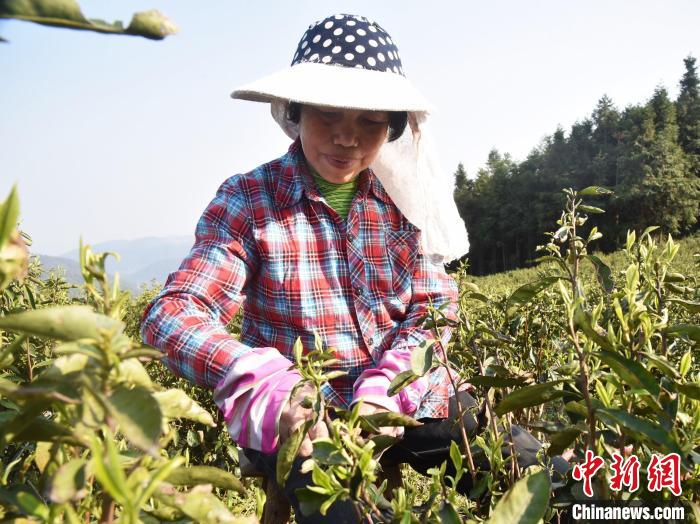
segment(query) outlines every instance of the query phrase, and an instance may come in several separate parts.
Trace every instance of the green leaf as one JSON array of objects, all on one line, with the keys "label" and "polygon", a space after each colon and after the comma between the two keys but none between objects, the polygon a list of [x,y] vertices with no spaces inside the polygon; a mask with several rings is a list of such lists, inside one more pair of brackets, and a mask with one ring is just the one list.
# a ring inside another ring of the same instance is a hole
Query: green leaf
[{"label": "green leaf", "polygon": [[[153,496],[154,492],[174,470],[180,467],[185,461],[185,457],[179,456],[161,462],[159,466],[147,472],[144,469],[138,468],[132,472],[129,478],[130,485],[139,485],[141,489],[137,499],[133,503],[133,507],[139,508],[143,505]],[[142,479],[145,475],[147,480]]]},{"label": "green leaf", "polygon": [[135,13],[128,27],[124,29],[122,21],[118,21],[110,24],[102,20],[85,18],[76,0],[4,0],[0,5],[0,18],[12,18],[49,26],[61,27],[80,30],[87,30],[102,33],[133,35],[140,36],[151,39],[161,39],[177,31],[176,26],[162,14],[155,10]]},{"label": "green leaf", "polygon": [[688,350],[681,358],[679,365],[679,370],[681,377],[685,377],[685,376],[690,370],[692,366],[692,362],[693,358],[691,350]]},{"label": "green leaf", "polygon": [[216,425],[211,414],[209,413],[183,391],[178,389],[169,389],[164,391],[156,392],[152,394],[160,407],[163,416],[173,419],[175,418],[191,420],[214,428]]},{"label": "green leaf", "polygon": [[548,421],[544,421],[534,421],[523,425],[529,428],[532,428],[548,434],[554,434],[562,431],[566,427],[560,422]]},{"label": "green leaf", "polygon": [[26,335],[20,335],[11,343],[6,346],[0,350],[0,370],[10,367],[14,360],[14,352],[20,349],[22,344],[26,339]]},{"label": "green leaf", "polygon": [[168,475],[166,480],[171,484],[178,486],[192,486],[204,484],[210,484],[217,488],[236,491],[242,494],[245,494],[245,488],[239,479],[230,473],[215,467],[205,466],[196,466],[186,467],[182,466],[174,470]]},{"label": "green leaf", "polygon": [[105,491],[118,503],[126,505],[130,499],[130,493],[126,481],[126,477],[122,468],[116,448],[111,435],[107,432],[106,438],[104,442],[105,446],[103,448],[103,441],[99,439],[96,434],[90,435],[90,447],[92,452],[91,463],[91,469],[94,473],[95,477]]},{"label": "green leaf", "polygon": [[387,449],[401,440],[401,438],[382,434],[378,434],[371,438],[371,440],[374,444],[374,452],[375,456],[382,452],[383,450]]},{"label": "green leaf", "polygon": [[81,499],[85,497],[88,493],[86,486],[87,473],[86,472],[87,460],[81,458],[77,458],[69,461],[61,465],[49,479],[48,485],[46,491],[47,495],[52,502],[60,504]]},{"label": "green leaf", "polygon": [[422,341],[411,352],[411,369],[414,374],[418,376],[423,376],[432,368],[433,362],[433,347],[436,341],[434,340]]},{"label": "green leaf", "polygon": [[647,358],[650,367],[654,367],[658,369],[663,373],[670,378],[674,380],[680,379],[682,375],[681,375],[665,357],[652,353],[646,352],[641,353]]},{"label": "green leaf", "polygon": [[596,275],[599,283],[606,293],[611,293],[614,288],[614,282],[612,278],[612,272],[609,266],[608,266],[598,257],[594,255],[587,255],[587,257],[594,265],[596,269]]},{"label": "green leaf", "polygon": [[360,423],[369,430],[381,427],[406,427],[413,428],[422,426],[422,423],[408,415],[392,412],[381,412],[359,417]]},{"label": "green leaf", "polygon": [[211,486],[203,485],[193,487],[191,491],[184,493],[177,493],[171,497],[155,491],[154,495],[160,502],[177,509],[185,514],[194,522],[201,524],[252,524],[255,520],[250,521],[242,517],[238,518],[233,515],[222,501],[218,497],[211,493]]},{"label": "green leaf", "polygon": [[660,389],[658,380],[643,366],[638,362],[625,357],[621,354],[603,350],[593,354],[605,363],[625,382],[634,388],[648,391],[655,399],[660,395]]},{"label": "green leaf", "polygon": [[439,512],[440,522],[444,524],[460,524],[463,522],[458,513],[454,507],[450,502],[446,501],[442,503]]},{"label": "green leaf", "polygon": [[326,499],[325,495],[312,491],[307,488],[300,488],[296,492],[302,514],[306,515],[310,515],[318,511]]},{"label": "green leaf", "polygon": [[162,39],[169,35],[176,33],[178,30],[177,26],[173,23],[165,16],[157,10],[149,10],[142,12],[138,12],[134,14],[131,21],[124,34],[134,35],[156,40]]},{"label": "green leaf", "polygon": [[688,397],[696,400],[700,400],[700,383],[690,383],[686,384],[676,384],[677,391]]},{"label": "green leaf", "polygon": [[145,358],[158,360],[164,358],[165,354],[159,350],[153,349],[146,347],[137,347],[136,349],[130,350],[125,353],[121,356],[122,360],[134,358]]},{"label": "green leaf", "polygon": [[562,278],[554,275],[549,277],[545,277],[537,281],[523,285],[511,294],[506,301],[506,306],[507,314],[510,318],[515,312],[516,308],[530,301],[538,294]]},{"label": "green leaf", "polygon": [[25,486],[16,485],[6,489],[0,486],[0,507],[13,506],[19,509],[20,512],[25,515],[38,518],[45,522],[48,522],[50,513],[49,507],[40,500]]},{"label": "green leaf", "polygon": [[542,470],[535,473],[528,474],[516,482],[513,486],[501,499],[496,506],[488,522],[490,524],[538,524],[543,518],[548,506],[551,489],[551,483],[546,471]]},{"label": "green leaf", "polygon": [[661,226],[648,226],[643,232],[640,237],[640,242],[647,236],[648,236],[653,232],[661,228],[659,227]]},{"label": "green leaf", "polygon": [[471,385],[487,387],[511,387],[520,386],[527,380],[523,378],[509,377],[486,376],[474,376],[468,379],[468,381]]},{"label": "green leaf", "polygon": [[308,422],[295,430],[289,438],[283,443],[278,452],[276,468],[276,477],[278,485],[284,486],[290,473],[294,461],[297,456],[307,430]]},{"label": "green leaf", "polygon": [[584,196],[593,196],[610,195],[614,192],[604,187],[599,186],[588,186],[577,193],[577,195],[581,197]]},{"label": "green leaf", "polygon": [[564,391],[554,387],[567,380],[557,380],[549,382],[525,387],[517,390],[506,396],[495,409],[496,413],[500,416],[512,411],[537,405],[566,396],[576,395],[571,392]]},{"label": "green leaf", "polygon": [[130,384],[141,386],[149,390],[153,388],[153,383],[145,368],[142,363],[135,359],[130,359],[119,361],[119,378]]},{"label": "green leaf", "polygon": [[685,336],[692,340],[696,342],[700,342],[700,325],[690,324],[685,324],[681,323],[667,327],[664,332],[668,335],[675,336]]},{"label": "green leaf", "polygon": [[108,398],[108,406],[112,414],[118,423],[123,434],[137,447],[155,456],[158,450],[158,439],[161,433],[162,412],[157,401],[149,390],[139,386],[134,387],[130,389],[123,385],[118,385]]},{"label": "green leaf", "polygon": [[412,370],[407,370],[400,373],[394,377],[389,386],[387,392],[388,396],[393,396],[410,384],[419,378],[419,376],[414,374]]},{"label": "green leaf", "polygon": [[600,419],[611,425],[618,424],[642,438],[658,445],[657,448],[661,447],[663,451],[677,453],[682,456],[684,456],[677,442],[668,434],[670,433],[657,424],[620,409],[612,408],[598,408],[596,411]]},{"label": "green leaf", "polygon": [[580,417],[587,417],[588,413],[586,405],[581,401],[570,401],[565,403],[564,407],[565,411]]},{"label": "green leaf", "polygon": [[0,248],[4,247],[10,240],[11,235],[15,230],[17,226],[17,222],[19,215],[19,199],[17,193],[16,186],[13,186],[7,198],[0,206]]},{"label": "green leaf", "polygon": [[7,412],[0,412],[0,415],[6,415],[10,414],[11,418],[6,419],[3,417],[0,427],[0,449],[7,443],[12,441],[28,427],[33,424],[38,417],[47,409],[48,402],[42,401],[29,403],[24,405],[22,411],[17,413]]},{"label": "green leaf", "polygon": [[114,332],[121,332],[125,326],[122,322],[106,316],[95,313],[89,306],[70,306],[57,306],[45,309],[35,310],[0,317],[0,329],[23,333],[34,336],[69,341],[79,340],[84,338],[99,339],[101,329]]},{"label": "green leaf", "polygon": [[562,243],[568,238],[569,232],[569,227],[567,226],[562,226],[553,234],[553,238],[559,242]]},{"label": "green leaf", "polygon": [[456,442],[452,441],[450,445],[450,457],[454,466],[456,471],[460,471],[462,468],[463,460],[461,452]]},{"label": "green leaf", "polygon": [[472,292],[474,293],[468,293],[466,296],[467,299],[470,299],[477,300],[486,304],[490,303],[490,298],[484,294],[480,293]]},{"label": "green leaf", "polygon": [[14,442],[53,442],[59,439],[66,440],[74,443],[78,441],[73,437],[70,430],[64,426],[46,418],[43,415],[35,418],[15,435],[13,439]]},{"label": "green leaf", "polygon": [[591,214],[601,214],[605,213],[605,210],[601,208],[593,206],[581,204],[577,207],[578,211],[579,211]]},{"label": "green leaf", "polygon": [[53,360],[51,364],[39,379],[40,381],[46,379],[54,381],[63,381],[64,378],[72,374],[76,375],[84,371],[88,364],[88,357],[83,354],[76,353],[70,355],[62,356]]},{"label": "green leaf", "polygon": [[341,446],[335,444],[334,441],[328,438],[319,438],[314,440],[312,453],[313,459],[324,465],[342,465],[349,464],[349,461]]},{"label": "green leaf", "polygon": [[570,427],[556,433],[551,436],[550,441],[550,446],[547,451],[548,455],[552,456],[561,454],[565,449],[571,445],[582,432],[579,428],[574,427]]},{"label": "green leaf", "polygon": [[591,314],[579,306],[577,306],[574,311],[574,321],[575,327],[583,331],[586,336],[602,348],[613,350],[613,346],[607,338],[607,333],[599,326],[593,322]]},{"label": "green leaf", "polygon": [[685,309],[692,314],[700,313],[700,302],[691,301],[687,300],[679,299],[669,299],[668,302],[677,304],[681,306]]}]

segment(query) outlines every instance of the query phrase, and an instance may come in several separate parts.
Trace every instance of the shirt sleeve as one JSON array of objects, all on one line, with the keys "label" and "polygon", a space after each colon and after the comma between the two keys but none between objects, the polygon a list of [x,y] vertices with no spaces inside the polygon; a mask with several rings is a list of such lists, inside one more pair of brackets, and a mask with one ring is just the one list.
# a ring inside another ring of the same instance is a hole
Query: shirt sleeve
[{"label": "shirt sleeve", "polygon": [[259,260],[251,222],[251,215],[238,175],[224,182],[202,215],[197,225],[194,245],[178,270],[170,274],[162,290],[146,309],[142,317],[141,332],[144,342],[165,352],[164,362],[174,373],[199,385],[214,389],[214,399],[222,411],[232,437],[239,445],[269,453],[277,448],[279,415],[293,388],[300,378],[298,373],[289,369],[292,363],[272,347],[252,348],[237,340],[224,329],[238,310],[245,297],[246,284],[254,277]]},{"label": "shirt sleeve", "polygon": [[[411,351],[422,342],[434,339],[434,332],[421,327],[431,304],[437,308],[444,306],[443,312],[449,320],[456,320],[458,290],[455,280],[446,273],[441,263],[435,264],[420,252],[417,259],[412,281],[413,293],[406,317],[402,323],[390,349],[385,352],[375,367],[367,369],[356,380],[353,390],[353,404],[360,400],[384,407],[390,411],[411,415],[416,412],[429,387],[429,374],[419,378],[394,396],[388,396],[387,391],[391,382],[399,373],[411,369]],[[452,333],[449,327],[444,329],[442,340],[437,343],[446,348]]]}]

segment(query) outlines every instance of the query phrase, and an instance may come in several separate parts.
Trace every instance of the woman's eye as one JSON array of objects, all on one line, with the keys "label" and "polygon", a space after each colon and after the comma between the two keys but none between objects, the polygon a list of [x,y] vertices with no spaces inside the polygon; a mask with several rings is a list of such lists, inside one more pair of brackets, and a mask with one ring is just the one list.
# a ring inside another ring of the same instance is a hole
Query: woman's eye
[{"label": "woman's eye", "polygon": [[330,120],[337,119],[340,117],[340,113],[331,111],[324,111],[320,110],[319,113],[325,118]]},{"label": "woman's eye", "polygon": [[364,123],[368,125],[372,125],[379,126],[388,124],[388,121],[382,120],[376,120],[368,118],[364,118],[366,119],[363,119]]}]

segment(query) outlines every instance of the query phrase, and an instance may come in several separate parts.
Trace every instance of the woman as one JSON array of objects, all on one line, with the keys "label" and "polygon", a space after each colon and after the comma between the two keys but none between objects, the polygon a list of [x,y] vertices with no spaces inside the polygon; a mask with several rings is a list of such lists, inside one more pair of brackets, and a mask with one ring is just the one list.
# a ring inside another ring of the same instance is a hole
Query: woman
[{"label": "woman", "polygon": [[[301,39],[289,68],[234,91],[232,97],[270,103],[273,117],[294,141],[286,154],[245,174],[226,179],[198,222],[195,245],[178,270],[170,275],[162,292],[143,314],[143,340],[166,351],[166,361],[175,373],[215,390],[215,401],[223,412],[231,436],[259,465],[274,473],[275,450],[311,413],[299,404],[308,391],[291,392],[301,377],[291,367],[294,341],[300,336],[305,348],[312,348],[315,332],[333,349],[346,376],[331,381],[322,392],[329,403],[346,407],[361,401],[364,414],[391,410],[422,419],[446,419],[451,392],[442,370],[421,378],[392,398],[386,391],[395,375],[410,368],[411,349],[434,336],[420,325],[429,306],[442,307],[449,318],[455,315],[457,292],[455,281],[444,272],[443,263],[463,255],[469,249],[465,229],[452,198],[452,186],[437,167],[426,125],[430,105],[404,76],[398,51],[390,36],[377,24],[360,16],[334,15],[310,26]],[[432,432],[408,434],[394,453],[396,459],[424,461],[426,446],[444,451],[429,458],[432,465],[446,459],[453,430],[437,424]],[[228,335],[224,328],[245,301],[240,342]],[[327,435],[327,427],[320,421],[303,442],[300,455],[310,455],[312,439]],[[285,490],[297,510],[293,489],[307,482],[295,471]],[[337,505],[337,516],[346,511]]]}]

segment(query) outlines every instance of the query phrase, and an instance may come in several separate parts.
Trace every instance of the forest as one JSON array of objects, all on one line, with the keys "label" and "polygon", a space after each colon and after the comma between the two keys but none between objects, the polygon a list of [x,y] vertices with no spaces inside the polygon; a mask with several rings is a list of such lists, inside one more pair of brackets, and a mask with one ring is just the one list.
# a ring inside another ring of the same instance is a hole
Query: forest
[{"label": "forest", "polygon": [[609,252],[621,246],[628,230],[643,231],[647,226],[658,225],[661,232],[682,236],[697,230],[700,201],[700,98],[696,57],[684,58],[685,71],[680,81],[680,91],[676,100],[671,100],[666,88],[658,86],[648,101],[619,110],[609,97],[603,95],[589,117],[572,125],[568,133],[560,127],[521,162],[516,162],[507,154],[492,149],[485,166],[470,178],[460,163],[455,173],[455,199],[468,231],[471,245],[468,256],[471,274],[482,275],[532,265],[537,257],[535,248],[546,241],[542,233],[555,218],[563,202],[562,188],[580,188],[593,185],[605,187],[614,193],[606,203],[606,212],[597,218],[597,225],[607,233],[598,249]]}]

